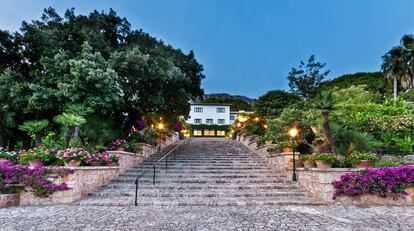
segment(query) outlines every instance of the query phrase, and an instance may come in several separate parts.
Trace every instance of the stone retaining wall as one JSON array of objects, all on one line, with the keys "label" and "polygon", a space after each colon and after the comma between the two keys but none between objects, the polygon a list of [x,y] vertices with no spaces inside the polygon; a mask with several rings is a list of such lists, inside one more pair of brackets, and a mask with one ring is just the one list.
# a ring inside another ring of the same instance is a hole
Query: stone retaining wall
[{"label": "stone retaining wall", "polygon": [[19,195],[17,194],[0,194],[0,208],[4,208],[8,207],[15,206],[19,205]]},{"label": "stone retaining wall", "polygon": [[[314,197],[325,202],[343,204],[366,205],[414,205],[414,187],[410,188],[406,191],[410,194],[404,199],[402,198],[395,200],[388,198],[383,198],[375,195],[369,194],[356,197],[346,197],[344,196],[338,197],[335,201],[332,199],[334,194],[334,188],[332,182],[340,179],[340,176],[349,173],[358,171],[362,169],[350,168],[330,168],[326,169],[314,168],[308,169],[300,168],[296,168],[298,183],[309,192]],[[293,158],[291,153],[274,154],[269,159],[266,149],[272,145],[264,145],[258,148],[256,141],[258,137],[251,136],[249,137],[239,136],[236,138],[252,151],[256,153],[263,158],[276,170],[286,172],[288,179],[291,179],[292,173],[292,165],[290,161]]]},{"label": "stone retaining wall", "polygon": [[[297,179],[299,184],[306,189],[315,197],[324,201],[329,202],[335,202],[332,200],[334,193],[334,189],[331,183],[332,182],[339,179],[341,175],[352,172],[358,171],[357,169],[343,168],[332,168],[324,169],[314,168],[308,169],[300,168],[296,168]],[[287,168],[288,177],[290,177],[292,173],[292,168]]]},{"label": "stone retaining wall", "polygon": [[100,187],[109,183],[113,179],[117,177],[119,172],[119,166],[84,166],[82,167],[74,167],[69,169],[75,169],[75,172],[63,178],[60,177],[55,180],[56,183],[66,182],[71,189],[63,191],[56,192],[47,198],[42,198],[36,197],[31,193],[22,191],[20,194],[20,205],[39,205],[62,204],[70,203],[80,199],[90,193],[96,191]]},{"label": "stone retaining wall", "polygon": [[[267,161],[267,163],[277,171],[286,172],[286,168],[293,165],[292,164],[293,154],[292,152],[288,153],[282,153],[272,154],[270,157],[268,152],[267,151],[268,148],[273,146],[275,145],[257,145],[257,141],[258,137],[256,136],[248,136],[250,137],[243,136],[239,136],[237,139],[241,142],[248,148],[260,156]],[[299,153],[295,154],[295,159],[299,159]]]},{"label": "stone retaining wall", "polygon": [[[31,193],[22,191],[20,194],[20,205],[39,205],[62,204],[71,203],[80,199],[90,193],[109,183],[121,174],[134,167],[137,167],[142,161],[158,151],[158,147],[147,145],[143,145],[145,148],[141,150],[141,152],[136,154],[122,151],[110,151],[111,154],[114,154],[120,157],[119,166],[83,166],[70,168],[75,170],[75,172],[63,178],[58,178],[54,180],[57,183],[66,182],[71,189],[57,192],[46,198],[40,198],[36,197]],[[178,140],[178,135],[174,134],[173,136],[160,144],[161,150],[162,149]]]}]

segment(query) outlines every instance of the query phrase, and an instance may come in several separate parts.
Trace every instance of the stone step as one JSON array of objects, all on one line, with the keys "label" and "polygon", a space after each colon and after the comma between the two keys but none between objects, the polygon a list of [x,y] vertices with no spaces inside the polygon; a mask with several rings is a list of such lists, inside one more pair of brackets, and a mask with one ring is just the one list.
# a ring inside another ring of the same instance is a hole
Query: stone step
[{"label": "stone step", "polygon": [[[277,198],[266,198],[266,200],[251,200],[251,198],[237,198],[233,199],[229,198],[207,198],[209,199],[203,198],[200,200],[189,200],[189,198],[172,199],[168,198],[165,200],[161,200],[157,198],[147,199],[149,198],[138,198],[138,206],[164,207],[166,206],[170,207],[171,206],[175,207],[178,206],[256,206],[279,205],[291,205],[314,206],[326,205],[325,203],[314,201],[311,198],[307,197],[283,198],[279,197]],[[112,198],[108,197],[110,198],[86,199],[74,204],[85,206],[134,206],[134,197],[120,197]]]},{"label": "stone step", "polygon": [[[181,175],[222,175],[223,173],[227,174],[248,175],[268,175],[282,177],[287,177],[287,175],[286,174],[270,170],[253,170],[248,172],[239,170],[240,171],[228,171],[206,170],[197,170],[175,169],[167,169],[167,171],[164,170],[166,169],[157,169],[155,174]],[[144,172],[145,171],[127,171],[127,172],[121,175],[122,176],[137,176]],[[149,169],[152,171],[148,171],[153,174],[153,169]]]},{"label": "stone step", "polygon": [[[279,179],[268,179],[262,180],[264,179],[240,179],[234,180],[224,179],[226,180],[220,179],[183,179],[177,178],[179,179],[164,179],[156,178],[156,184],[169,184],[173,183],[178,184],[262,184],[281,183],[288,182],[290,181]],[[130,177],[132,178],[118,178],[112,181],[113,182],[134,184],[136,178],[134,177]],[[141,183],[151,183],[153,182],[152,178],[148,177],[150,178],[143,178],[138,181]]]},{"label": "stone step", "polygon": [[[178,174],[167,172],[163,172],[165,173],[156,173],[156,177],[166,178],[164,179],[178,178],[183,179],[181,178],[192,179],[194,178],[199,179],[225,179],[229,178],[238,179],[245,178],[249,179],[253,178],[257,179],[278,178],[285,178],[285,176],[283,175],[269,174],[261,174],[263,175],[244,173],[246,174],[198,174],[194,173],[194,174],[189,173],[185,174]],[[135,174],[124,174],[118,177],[122,179],[127,178],[135,178],[139,175]],[[146,174],[141,177],[141,179],[150,178],[154,177],[153,176],[153,172],[149,172],[151,173]]]},{"label": "stone step", "polygon": [[[262,192],[248,192],[250,193],[242,192],[235,192],[229,191],[218,193],[220,192],[205,192],[201,193],[191,192],[171,192],[165,191],[143,192],[141,189],[141,192],[138,192],[138,197],[157,197],[162,198],[166,197],[181,198],[185,197],[196,198],[226,197],[233,198],[245,197],[256,198],[279,197],[288,197],[295,196],[293,197],[303,196],[307,196],[307,194],[303,192],[297,191],[292,191]],[[136,195],[134,191],[114,190],[107,190],[105,191],[97,192],[89,194],[89,196],[102,197],[113,197],[132,196]]]},{"label": "stone step", "polygon": [[[281,184],[274,184],[268,185],[264,184],[254,185],[225,185],[227,186],[221,185],[204,186],[192,185],[186,185],[185,187],[181,184],[156,185],[150,184],[139,184],[139,189],[146,190],[183,190],[206,191],[210,191],[215,190],[219,191],[234,190],[259,190],[257,191],[264,190],[291,190],[298,189],[298,186],[294,184],[285,184],[279,183]],[[124,189],[126,190],[131,189],[135,189],[135,184],[124,184],[111,184],[104,187],[104,189]]]}]

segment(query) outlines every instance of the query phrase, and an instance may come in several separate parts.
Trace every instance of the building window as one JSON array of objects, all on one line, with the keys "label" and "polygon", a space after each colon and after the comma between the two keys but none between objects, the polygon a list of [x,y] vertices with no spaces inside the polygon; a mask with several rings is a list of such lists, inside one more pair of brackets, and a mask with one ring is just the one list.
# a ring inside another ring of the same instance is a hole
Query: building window
[{"label": "building window", "polygon": [[203,112],[203,108],[201,107],[195,107],[194,110],[194,112]]},{"label": "building window", "polygon": [[194,130],[193,133],[194,136],[202,136],[202,131],[200,130]]},{"label": "building window", "polygon": [[217,122],[219,124],[225,124],[225,119],[218,119]]},{"label": "building window", "polygon": [[230,115],[230,120],[234,121],[235,119],[235,115]]},{"label": "building window", "polygon": [[225,131],[219,130],[217,132],[217,136],[225,136]]},{"label": "building window", "polygon": [[204,136],[215,136],[215,130],[204,130]]},{"label": "building window", "polygon": [[216,111],[218,113],[225,113],[225,108],[217,108]]},{"label": "building window", "polygon": [[201,124],[202,120],[203,119],[194,119],[194,124]]},{"label": "building window", "polygon": [[213,119],[206,119],[206,124],[213,124]]}]

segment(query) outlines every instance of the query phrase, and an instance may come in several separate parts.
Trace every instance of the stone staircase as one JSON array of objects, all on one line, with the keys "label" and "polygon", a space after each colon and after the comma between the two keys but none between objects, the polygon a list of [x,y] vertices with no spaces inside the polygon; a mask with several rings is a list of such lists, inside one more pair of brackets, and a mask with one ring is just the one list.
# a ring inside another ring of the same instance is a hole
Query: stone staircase
[{"label": "stone staircase", "polygon": [[106,186],[75,204],[79,205],[130,206],[134,206],[135,182],[136,177],[149,168],[151,170],[139,180],[138,201],[138,206],[242,206],[247,205],[251,206],[260,205],[323,205],[323,203],[315,200],[295,182],[289,181],[284,173],[272,170],[263,159],[250,151],[238,141],[212,138],[193,139],[181,152],[177,153],[175,162],[171,157],[166,171],[165,166],[165,161],[160,163],[157,167],[156,176],[156,185],[152,183],[152,165],[176,145],[171,145],[161,152],[144,161],[139,167],[128,171]]}]

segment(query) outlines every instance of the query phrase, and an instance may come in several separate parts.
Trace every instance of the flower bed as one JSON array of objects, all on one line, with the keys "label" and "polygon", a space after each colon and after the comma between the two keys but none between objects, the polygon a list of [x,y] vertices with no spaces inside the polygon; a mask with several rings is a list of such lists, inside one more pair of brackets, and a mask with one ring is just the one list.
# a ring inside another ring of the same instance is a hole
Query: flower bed
[{"label": "flower bed", "polygon": [[397,201],[399,198],[403,198],[408,195],[406,191],[410,186],[414,186],[414,166],[401,166],[399,167],[391,167],[376,169],[369,169],[365,171],[361,171],[356,173],[349,173],[341,176],[340,180],[331,182],[335,189],[334,199],[339,196],[349,196],[353,197],[360,196],[364,194],[373,194],[385,198],[391,198]]},{"label": "flower bed", "polygon": [[31,167],[23,165],[15,165],[8,161],[2,161],[0,164],[0,192],[5,193],[15,193],[22,189],[32,192],[34,196],[39,197],[47,197],[58,191],[68,190],[69,188],[66,183],[54,183],[50,178],[57,177],[63,177],[73,173],[73,170],[66,169],[59,167],[45,167],[39,166],[31,168]]}]

